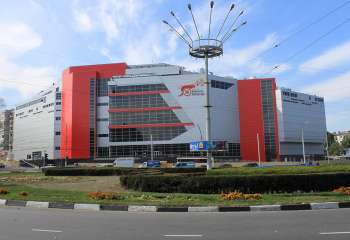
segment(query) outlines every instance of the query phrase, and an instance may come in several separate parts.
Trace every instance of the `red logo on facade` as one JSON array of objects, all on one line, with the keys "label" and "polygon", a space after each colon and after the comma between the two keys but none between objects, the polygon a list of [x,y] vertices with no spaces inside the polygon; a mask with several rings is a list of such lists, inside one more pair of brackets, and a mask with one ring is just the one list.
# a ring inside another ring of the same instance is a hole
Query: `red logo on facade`
[{"label": "red logo on facade", "polygon": [[180,89],[181,93],[180,92],[179,96],[187,96],[200,95],[204,95],[204,91],[200,89],[196,88],[204,85],[204,82],[201,80],[197,80],[193,83],[189,83],[189,84],[182,85]]}]

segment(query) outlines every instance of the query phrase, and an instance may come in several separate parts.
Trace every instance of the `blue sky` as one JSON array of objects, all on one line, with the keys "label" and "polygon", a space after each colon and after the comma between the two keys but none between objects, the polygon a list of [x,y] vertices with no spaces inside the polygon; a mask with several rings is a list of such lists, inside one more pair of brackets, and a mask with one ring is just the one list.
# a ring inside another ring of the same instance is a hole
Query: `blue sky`
[{"label": "blue sky", "polygon": [[[202,61],[190,58],[185,45],[160,22],[164,19],[176,25],[168,12],[173,9],[186,26],[193,33],[190,15],[187,9],[188,1],[176,0],[94,0],[51,0],[3,1],[0,13],[0,97],[4,98],[9,108],[53,83],[60,81],[62,70],[67,66],[116,62],[126,62],[130,64],[155,63],[161,62],[182,65],[191,70],[197,70],[203,66]],[[235,2],[220,0],[215,1],[213,16],[213,33],[217,31],[224,16],[231,3],[236,3],[234,14],[238,14],[241,9],[246,10],[241,20],[247,20],[248,24],[233,35],[224,47],[224,56],[210,61],[210,71],[222,75],[230,75],[238,78],[259,77],[276,77],[279,86],[291,88],[295,90],[324,96],[326,101],[327,125],[330,131],[350,129],[350,1],[342,0],[295,0],[291,1],[269,0],[241,0]],[[206,34],[209,11],[209,1],[191,1],[202,34]],[[304,31],[294,34],[320,17],[341,5],[342,7],[322,20]],[[301,50],[340,24],[338,28],[305,50]],[[272,46],[282,41],[279,47],[269,50]],[[275,65],[281,66],[272,72]],[[299,52],[295,57],[288,59]]]}]

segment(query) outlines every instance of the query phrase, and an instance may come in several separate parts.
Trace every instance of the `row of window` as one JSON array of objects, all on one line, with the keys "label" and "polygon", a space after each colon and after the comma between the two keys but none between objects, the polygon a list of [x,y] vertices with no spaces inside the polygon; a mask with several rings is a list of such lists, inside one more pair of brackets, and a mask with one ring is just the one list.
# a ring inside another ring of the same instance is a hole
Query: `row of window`
[{"label": "row of window", "polygon": [[186,132],[186,128],[182,126],[180,127],[175,127],[141,128],[136,128],[114,129],[110,129],[109,136],[110,143],[111,142],[127,142],[150,141],[152,135],[152,139],[155,141],[170,140]]},{"label": "row of window", "polygon": [[215,80],[211,80],[211,86],[212,88],[225,89],[225,90],[230,88],[235,84],[231,83],[225,82]]},{"label": "row of window", "polygon": [[[150,158],[151,148],[150,150],[150,145],[127,145],[125,146],[97,147],[97,157],[103,158],[114,157],[138,157],[148,159]],[[176,160],[177,157],[182,156],[205,156],[206,152],[196,152],[190,151],[189,144],[154,144],[153,149],[154,156],[164,159],[169,159]],[[226,156],[235,157],[239,158],[240,154],[240,145],[237,143],[229,143],[227,151],[213,152],[213,156]]]},{"label": "row of window", "polygon": [[43,98],[40,98],[36,100],[34,100],[30,102],[26,103],[16,107],[16,110],[19,110],[30,106],[41,102],[46,102],[46,97],[41,97]]},{"label": "row of window", "polygon": [[110,91],[113,93],[133,92],[139,92],[150,91],[167,90],[167,87],[163,84],[147,84],[143,85],[132,85],[126,86],[110,85]]},{"label": "row of window", "polygon": [[109,104],[110,108],[136,108],[151,107],[155,107],[168,106],[168,105],[160,94],[153,94],[151,95],[142,95],[122,96],[117,96],[109,97]]},{"label": "row of window", "polygon": [[55,103],[51,103],[43,105],[43,108],[47,108],[53,106],[54,104]]},{"label": "row of window", "polygon": [[126,112],[110,113],[110,124],[115,125],[121,125],[138,124],[159,123],[175,123],[180,122],[180,121],[176,115],[172,110],[163,110],[161,111],[154,111],[132,112]]}]

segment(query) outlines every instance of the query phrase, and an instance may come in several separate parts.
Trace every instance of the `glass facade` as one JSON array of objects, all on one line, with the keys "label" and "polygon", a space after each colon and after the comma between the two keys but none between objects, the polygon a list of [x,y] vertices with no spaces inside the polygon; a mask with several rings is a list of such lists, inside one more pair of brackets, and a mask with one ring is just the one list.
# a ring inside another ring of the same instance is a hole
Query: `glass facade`
[{"label": "glass facade", "polygon": [[160,111],[153,111],[131,112],[124,112],[110,113],[110,124],[113,125],[140,124],[164,123],[179,123],[180,121],[174,112],[170,110],[162,110]]},{"label": "glass facade", "polygon": [[186,132],[186,128],[183,126],[178,127],[161,127],[139,128],[126,128],[114,129],[110,129],[109,134],[109,138],[110,142],[130,142],[151,141],[151,134],[154,141],[170,140]]},{"label": "glass facade", "polygon": [[[204,156],[207,154],[204,152],[191,152],[190,149],[189,144],[154,144],[154,153],[155,159],[159,159],[176,161],[176,157],[187,157]],[[110,146],[110,157],[132,157],[130,156],[137,157],[143,159],[150,159],[150,145],[125,145],[123,146]],[[213,152],[213,155],[218,158],[222,157],[223,158],[228,157],[232,158],[233,157],[238,159],[240,155],[240,145],[236,143],[228,143],[228,151],[217,152]]]},{"label": "glass facade", "polygon": [[96,88],[97,96],[99,97],[108,96],[108,83],[109,79],[99,79],[98,81],[97,79]]},{"label": "glass facade", "polygon": [[277,151],[276,140],[276,134],[275,117],[274,104],[273,85],[272,87],[273,81],[271,80],[262,80],[261,82],[262,98],[263,118],[264,122],[264,130],[265,152],[265,156],[267,161],[276,159],[277,155],[276,156]]},{"label": "glass facade", "polygon": [[160,94],[152,94],[150,95],[141,95],[121,96],[111,96],[109,97],[110,101],[109,104],[110,108],[138,108],[153,107],[157,107],[168,106],[168,105],[164,100]]},{"label": "glass facade", "polygon": [[111,85],[110,88],[111,93],[117,93],[134,92],[139,92],[150,91],[167,90],[167,87],[163,84],[146,84],[144,85],[131,85],[125,86]]},{"label": "glass facade", "polygon": [[90,158],[93,159],[95,155],[95,112],[95,105],[96,107],[95,98],[95,86],[96,80],[94,79],[90,79],[90,89],[89,93],[90,97],[89,104],[89,122],[90,134],[89,138],[90,154]]}]

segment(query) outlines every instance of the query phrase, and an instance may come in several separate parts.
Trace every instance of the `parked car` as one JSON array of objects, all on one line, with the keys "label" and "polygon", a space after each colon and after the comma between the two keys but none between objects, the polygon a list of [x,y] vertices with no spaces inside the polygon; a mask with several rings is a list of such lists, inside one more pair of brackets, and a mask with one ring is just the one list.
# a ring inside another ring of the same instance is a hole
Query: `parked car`
[{"label": "parked car", "polygon": [[0,168],[5,168],[5,164],[1,163],[0,164]]},{"label": "parked car", "polygon": [[195,163],[193,162],[177,162],[175,166],[175,168],[195,168]]},{"label": "parked car", "polygon": [[143,167],[146,168],[160,168],[160,161],[156,160],[150,160],[148,161],[143,163]]}]

